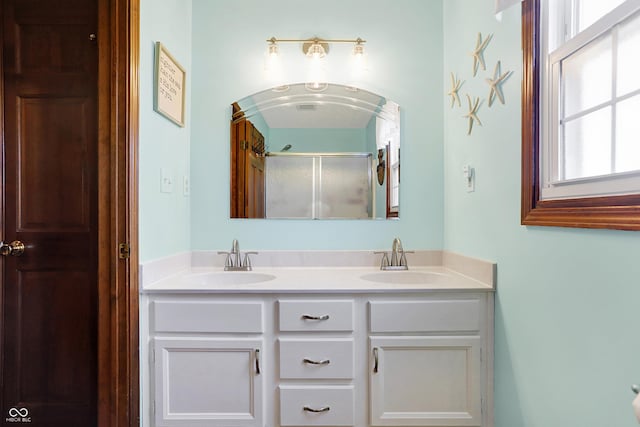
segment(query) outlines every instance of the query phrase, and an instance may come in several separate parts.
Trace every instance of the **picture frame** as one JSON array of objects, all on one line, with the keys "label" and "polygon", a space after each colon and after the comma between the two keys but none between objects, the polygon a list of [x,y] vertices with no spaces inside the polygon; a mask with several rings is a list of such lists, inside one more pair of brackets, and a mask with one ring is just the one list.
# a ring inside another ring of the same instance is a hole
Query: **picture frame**
[{"label": "picture frame", "polygon": [[154,110],[164,116],[177,125],[181,127],[185,127],[185,96],[186,72],[183,68],[160,42],[156,42],[155,47],[154,94]]}]

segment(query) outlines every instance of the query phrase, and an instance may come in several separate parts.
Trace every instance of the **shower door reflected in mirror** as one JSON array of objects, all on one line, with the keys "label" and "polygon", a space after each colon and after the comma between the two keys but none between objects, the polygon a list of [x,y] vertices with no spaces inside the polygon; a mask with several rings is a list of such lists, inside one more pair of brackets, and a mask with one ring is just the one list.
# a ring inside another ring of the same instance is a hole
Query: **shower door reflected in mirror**
[{"label": "shower door reflected in mirror", "polygon": [[266,218],[334,219],[357,218],[371,218],[373,213],[372,208],[372,170],[371,155],[364,153],[291,153],[271,153],[265,159],[265,175],[266,179],[265,192]]},{"label": "shower door reflected in mirror", "polygon": [[399,106],[383,97],[354,87],[330,84],[315,86],[296,84],[274,88],[254,94],[232,104],[231,137],[231,218],[376,219],[397,218],[399,205],[400,163],[400,119]]}]

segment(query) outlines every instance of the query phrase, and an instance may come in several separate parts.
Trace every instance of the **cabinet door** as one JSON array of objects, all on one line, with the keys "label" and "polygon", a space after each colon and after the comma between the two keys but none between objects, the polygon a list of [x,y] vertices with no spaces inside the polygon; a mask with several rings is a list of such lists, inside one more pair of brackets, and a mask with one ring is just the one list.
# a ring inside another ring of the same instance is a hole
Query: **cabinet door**
[{"label": "cabinet door", "polygon": [[404,337],[371,337],[370,411],[371,425],[378,426],[481,426],[480,347],[480,338],[476,336],[458,336]]},{"label": "cabinet door", "polygon": [[154,340],[155,374],[155,426],[185,426],[183,425],[262,427],[262,409],[263,391],[260,361],[262,346],[262,339],[226,338],[158,338]]}]

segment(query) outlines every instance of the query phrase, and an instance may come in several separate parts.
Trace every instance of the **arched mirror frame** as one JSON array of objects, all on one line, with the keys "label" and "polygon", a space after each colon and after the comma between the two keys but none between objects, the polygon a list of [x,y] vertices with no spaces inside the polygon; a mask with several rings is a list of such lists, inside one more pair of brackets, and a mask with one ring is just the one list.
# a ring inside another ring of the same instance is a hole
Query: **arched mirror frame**
[{"label": "arched mirror frame", "polygon": [[541,0],[523,0],[522,7],[523,79],[522,84],[522,165],[521,208],[521,224],[526,225],[589,228],[602,228],[628,230],[640,230],[640,194],[618,196],[555,200],[540,200],[540,134],[539,130],[540,120],[539,92],[540,86],[540,46]]}]

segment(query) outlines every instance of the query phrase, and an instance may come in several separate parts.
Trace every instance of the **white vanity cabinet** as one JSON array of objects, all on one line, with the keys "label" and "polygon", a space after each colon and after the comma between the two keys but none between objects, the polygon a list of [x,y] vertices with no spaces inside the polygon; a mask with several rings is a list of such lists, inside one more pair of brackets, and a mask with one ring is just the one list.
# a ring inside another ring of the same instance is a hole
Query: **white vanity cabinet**
[{"label": "white vanity cabinet", "polygon": [[149,312],[148,342],[153,354],[149,371],[151,391],[143,396],[153,401],[148,404],[151,422],[143,422],[143,426],[225,426],[270,427],[337,426],[367,427],[372,426],[469,426],[492,427],[492,404],[493,292],[466,291],[334,292],[307,294],[302,292],[220,293],[183,294],[166,292],[146,295]]},{"label": "white vanity cabinet", "polygon": [[370,424],[376,426],[482,426],[483,399],[482,354],[484,329],[481,325],[482,301],[478,298],[440,298],[424,299],[415,300],[383,300],[370,302],[370,351],[373,365],[370,376]]},{"label": "white vanity cabinet", "polygon": [[153,408],[155,426],[217,426],[260,427],[264,426],[262,405],[264,397],[262,366],[263,340],[263,301],[231,300],[227,301],[197,300],[190,298],[171,298],[151,301],[152,348],[151,352],[154,401]]}]

